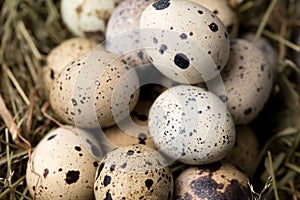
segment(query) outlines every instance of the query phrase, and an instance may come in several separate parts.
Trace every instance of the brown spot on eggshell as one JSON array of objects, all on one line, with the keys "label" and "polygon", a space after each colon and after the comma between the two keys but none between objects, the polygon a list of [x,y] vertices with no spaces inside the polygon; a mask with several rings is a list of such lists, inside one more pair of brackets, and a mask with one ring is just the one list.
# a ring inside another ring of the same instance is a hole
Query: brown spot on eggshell
[{"label": "brown spot on eggshell", "polygon": [[43,173],[43,177],[46,178],[49,173],[49,169],[45,168]]},{"label": "brown spot on eggshell", "polygon": [[79,178],[80,174],[80,173],[79,171],[75,171],[71,170],[67,172],[65,180],[67,184],[72,184],[77,182]]}]

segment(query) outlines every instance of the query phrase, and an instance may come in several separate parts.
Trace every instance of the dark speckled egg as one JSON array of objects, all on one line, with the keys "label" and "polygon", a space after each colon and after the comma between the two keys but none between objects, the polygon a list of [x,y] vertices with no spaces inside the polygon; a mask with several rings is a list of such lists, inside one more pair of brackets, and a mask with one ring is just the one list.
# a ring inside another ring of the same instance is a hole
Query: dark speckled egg
[{"label": "dark speckled egg", "polygon": [[221,73],[223,81],[215,80],[209,83],[211,91],[218,95],[226,105],[236,125],[245,125],[250,123],[253,119],[257,117],[267,101],[271,92],[273,81],[273,71],[268,62],[265,55],[254,44],[242,39],[232,39],[230,46],[230,55],[226,66]]},{"label": "dark speckled egg", "polygon": [[175,188],[176,192],[175,196],[175,200],[250,200],[251,196],[250,189],[248,185],[248,180],[247,176],[235,168],[232,164],[223,162],[218,162],[207,165],[197,166],[188,168],[179,175],[175,182]]},{"label": "dark speckled egg", "polygon": [[113,52],[124,54],[124,59],[132,66],[136,66],[145,64],[150,63],[143,49],[141,49],[140,40],[139,27],[140,17],[145,8],[155,0],[123,0],[115,9],[110,18],[107,25],[106,34],[106,49]]},{"label": "dark speckled egg", "polygon": [[108,153],[101,161],[96,174],[94,189],[96,200],[111,199],[120,199],[133,200],[137,199],[150,200],[171,200],[173,195],[173,180],[171,172],[164,159],[158,152],[144,145],[138,144],[134,145],[124,146]]},{"label": "dark speckled egg", "polygon": [[[89,200],[93,198],[93,193],[94,175],[98,166],[97,158],[96,160],[95,157],[102,158],[101,150],[95,139],[90,136],[87,131],[73,127],[67,126],[55,129],[47,134],[40,142],[34,150],[32,156],[27,165],[26,178],[27,185],[30,193],[34,199],[44,200],[53,199],[58,199],[67,200],[72,199]],[[89,153],[93,151],[93,155]]]},{"label": "dark speckled egg", "polygon": [[144,11],[140,20],[140,29],[141,41],[144,48],[149,59],[157,69],[169,78],[177,82],[195,84],[205,82],[217,76],[224,67],[227,61],[229,54],[229,37],[225,26],[213,12],[198,4],[184,0],[160,0],[149,5]]},{"label": "dark speckled egg", "polygon": [[149,114],[149,131],[156,146],[166,155],[174,160],[177,160],[183,163],[197,165],[211,163],[219,160],[225,157],[233,148],[235,140],[235,128],[232,119],[223,102],[214,94],[200,87],[184,85],[178,85],[170,88],[163,92],[154,102],[151,107]]}]

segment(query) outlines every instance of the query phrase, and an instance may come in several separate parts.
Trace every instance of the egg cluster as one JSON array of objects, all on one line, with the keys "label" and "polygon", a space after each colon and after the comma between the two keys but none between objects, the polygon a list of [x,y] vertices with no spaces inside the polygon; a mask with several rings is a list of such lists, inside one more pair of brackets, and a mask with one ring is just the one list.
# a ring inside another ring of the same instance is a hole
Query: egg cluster
[{"label": "egg cluster", "polygon": [[[275,53],[264,39],[259,43],[252,43],[252,35],[239,37],[239,23],[237,15],[226,0],[130,0],[116,1],[78,0],[71,4],[63,0],[61,4],[63,20],[74,35],[81,36],[67,40],[50,52],[44,70],[45,89],[52,108],[60,122],[69,124],[50,131],[36,147],[28,164],[26,177],[29,190],[35,199],[160,199],[210,199],[251,199],[247,176],[252,176],[258,151],[258,144],[255,134],[247,125],[258,116],[268,99],[272,88],[273,74],[276,69]],[[180,163],[181,173],[171,171]],[[103,40],[104,32],[106,41],[100,44],[95,41]]]}]

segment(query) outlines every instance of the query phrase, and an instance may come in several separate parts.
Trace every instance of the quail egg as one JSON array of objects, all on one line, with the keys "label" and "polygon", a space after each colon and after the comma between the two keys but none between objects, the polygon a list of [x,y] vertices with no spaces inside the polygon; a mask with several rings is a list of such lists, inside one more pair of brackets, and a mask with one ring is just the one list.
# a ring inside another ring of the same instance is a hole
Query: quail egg
[{"label": "quail egg", "polygon": [[137,199],[152,200],[167,200],[172,199],[173,191],[173,180],[171,172],[164,158],[156,151],[147,146],[138,144],[139,145],[134,145],[124,146],[108,153],[101,161],[96,174],[94,189],[96,200],[109,199],[120,199],[133,200]]},{"label": "quail egg", "polygon": [[213,12],[216,16],[220,18],[220,19],[224,24],[228,32],[230,38],[236,38],[238,35],[239,22],[238,17],[234,10],[230,7],[228,0],[189,0],[195,3],[199,4],[207,8]]},{"label": "quail egg", "polygon": [[[93,155],[89,153],[87,147],[81,139],[79,134],[88,134],[86,131],[77,129],[73,127],[66,126],[55,129],[51,131],[42,139],[34,150],[31,157],[28,162],[26,174],[26,180],[30,194],[36,199],[44,200],[49,199],[86,199],[88,200],[93,198],[93,192],[94,178],[98,165],[97,161]],[[91,147],[96,154],[97,157],[102,157],[101,150],[97,145],[96,141],[89,139],[86,140],[94,147]]]},{"label": "quail egg", "polygon": [[257,163],[257,159],[259,154],[259,143],[256,135],[252,129],[248,126],[241,126],[243,127],[238,127],[236,130],[236,140],[235,145],[232,151],[227,157],[227,159],[240,169],[250,178],[253,174]]},{"label": "quail egg", "polygon": [[263,108],[268,99],[272,88],[273,76],[273,72],[267,61],[267,60],[263,53],[256,47],[253,44],[242,39],[233,39],[231,42],[231,50],[229,59],[227,64],[221,73],[223,81],[215,80],[209,83],[211,91],[218,95],[227,105],[227,107],[236,125],[248,124],[255,118]]},{"label": "quail egg", "polygon": [[67,65],[80,56],[91,51],[92,51],[93,48],[97,46],[97,43],[93,40],[88,39],[84,38],[77,37],[75,38],[67,39],[53,49],[51,50],[46,59],[46,65],[43,69],[43,76],[45,89],[46,89],[48,93],[49,93],[52,87],[53,82],[57,77],[61,70]]},{"label": "quail egg", "polygon": [[104,39],[104,36],[107,22],[116,5],[121,1],[119,0],[71,0],[73,1],[67,0],[62,0],[60,5],[61,9],[61,15],[63,21],[72,33],[77,36],[93,38],[99,41]]},{"label": "quail egg", "polygon": [[144,11],[140,20],[140,32],[142,45],[149,59],[157,69],[161,71],[164,75],[173,80],[182,83],[196,84],[210,80],[219,74],[219,71],[222,70],[226,63],[229,55],[229,37],[225,26],[215,14],[206,8],[200,5],[189,1],[181,0],[160,0],[149,5]]},{"label": "quail egg", "polygon": [[161,152],[165,154],[172,159],[177,160],[186,164],[204,164],[217,161],[225,157],[233,148],[235,140],[235,128],[232,119],[223,102],[214,94],[200,87],[184,85],[179,85],[168,89],[161,94],[155,101],[151,107],[149,114],[149,132],[155,144]]},{"label": "quail egg", "polygon": [[58,116],[64,121],[70,124],[76,124],[76,126],[84,128],[96,128],[100,126],[104,128],[112,125],[128,116],[135,106],[138,100],[139,92],[139,80],[136,71],[128,66],[127,62],[116,55],[101,49],[94,49],[90,54],[82,56],[63,69],[53,84],[50,94],[50,102],[53,109]]},{"label": "quail egg", "polygon": [[175,200],[185,200],[189,199],[198,200],[251,200],[251,194],[250,189],[248,185],[248,179],[246,175],[241,172],[233,165],[229,163],[225,162],[218,162],[207,165],[197,166],[188,168],[179,175],[175,182]]},{"label": "quail egg", "polygon": [[107,25],[106,34],[106,49],[110,51],[118,53],[124,55],[124,59],[132,66],[139,66],[145,64],[150,63],[144,51],[141,47],[140,42],[139,27],[140,17],[145,8],[156,0],[123,0],[115,9],[110,18]]}]

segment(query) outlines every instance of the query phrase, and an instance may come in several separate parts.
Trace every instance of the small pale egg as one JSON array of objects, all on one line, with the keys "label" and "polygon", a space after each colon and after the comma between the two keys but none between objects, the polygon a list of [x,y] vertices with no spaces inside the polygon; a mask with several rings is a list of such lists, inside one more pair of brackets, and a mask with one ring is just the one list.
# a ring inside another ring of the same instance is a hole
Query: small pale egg
[{"label": "small pale egg", "polygon": [[229,54],[229,37],[225,26],[215,14],[206,8],[200,5],[189,1],[181,0],[160,0],[149,5],[144,11],[140,20],[140,29],[141,41],[144,48],[149,59],[159,71],[172,80],[182,83],[196,84],[210,80],[219,74],[219,71],[223,69],[227,61]]},{"label": "small pale egg", "polygon": [[139,27],[140,17],[145,8],[156,0],[123,0],[115,9],[110,18],[107,25],[106,34],[106,49],[110,51],[118,53],[124,55],[124,59],[132,66],[137,66],[145,64],[150,63],[143,49],[141,49],[140,40]]},{"label": "small pale egg", "polygon": [[242,39],[231,40],[231,53],[227,64],[221,74],[223,81],[215,80],[209,83],[210,90],[219,96],[227,105],[227,107],[236,125],[247,124],[251,122],[260,113],[268,99],[271,92],[273,80],[273,72],[267,61],[265,55],[256,47],[253,44]]},{"label": "small pale egg", "polygon": [[82,55],[91,51],[97,46],[97,43],[93,40],[78,37],[76,38],[67,39],[57,46],[50,51],[46,59],[46,65],[43,69],[43,72],[44,86],[48,93],[51,90],[53,82],[58,76],[61,70],[69,64],[74,60]]},{"label": "small pale egg", "polygon": [[34,150],[31,157],[28,162],[26,174],[26,180],[30,194],[36,199],[42,200],[55,199],[64,199],[62,200],[77,199],[88,200],[93,198],[93,192],[94,178],[98,164],[97,160],[93,157],[97,156],[102,158],[101,150],[95,140],[88,140],[90,147],[88,148],[93,148],[93,151],[98,153],[94,156],[88,152],[90,151],[81,139],[81,135],[89,134],[86,131],[68,126],[55,129],[49,132],[39,143]]},{"label": "small pale egg", "polygon": [[158,149],[172,159],[177,160],[186,164],[204,164],[217,161],[225,157],[233,148],[235,140],[235,128],[232,119],[223,102],[214,94],[200,87],[184,85],[180,85],[168,89],[157,98],[150,109],[149,118],[149,131]]},{"label": "small pale egg", "polygon": [[220,19],[224,24],[228,32],[230,38],[235,38],[238,36],[239,24],[239,19],[237,15],[234,10],[230,7],[228,0],[189,0],[195,3],[199,4],[207,8],[213,12],[216,16],[220,18]]},{"label": "small pale egg", "polygon": [[217,162],[207,165],[197,166],[188,168],[179,175],[175,182],[175,200],[187,200],[191,199],[204,200],[251,200],[251,193],[250,189],[248,185],[248,177],[237,169],[232,164],[225,162]]},{"label": "small pale egg", "polygon": [[109,199],[125,199],[164,200],[172,199],[173,193],[173,179],[171,171],[163,157],[156,151],[144,145],[134,145],[124,146],[108,153],[101,162],[95,177],[94,191],[96,200]]},{"label": "small pale egg", "polygon": [[89,54],[81,57],[74,61],[63,69],[58,77],[53,84],[50,94],[50,102],[53,109],[58,116],[64,121],[70,124],[74,124],[79,127],[86,128],[96,128],[100,126],[104,128],[112,125],[128,116],[135,106],[138,100],[139,92],[139,80],[136,71],[128,66],[127,62],[116,55],[100,48],[95,50]]},{"label": "small pale egg", "polygon": [[109,127],[104,130],[105,135],[112,144],[113,146],[118,147],[133,144],[143,144],[148,146],[154,149],[157,149],[148,131],[148,113],[152,103],[151,101],[143,100],[139,100],[139,101],[129,117],[123,120],[115,126]]},{"label": "small pale egg", "polygon": [[236,130],[236,140],[235,145],[232,151],[227,157],[226,159],[230,161],[238,167],[250,178],[253,174],[257,163],[257,159],[259,154],[259,143],[256,135],[251,128],[247,126],[242,126],[244,127],[238,127]]},{"label": "small pale egg", "polygon": [[63,22],[65,23],[68,28],[73,34],[77,36],[93,38],[99,41],[104,39],[105,32],[106,28],[106,24],[109,18],[115,7],[121,0],[71,0],[73,1],[67,0],[62,0],[60,5],[60,9]]}]

